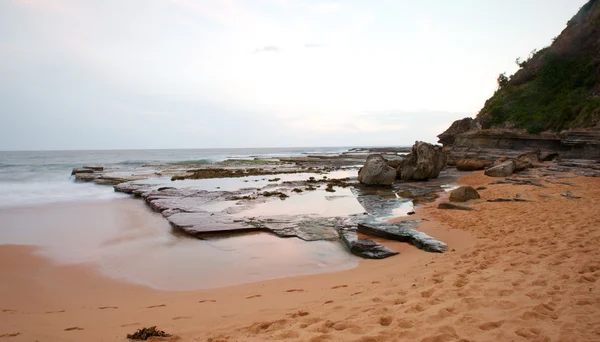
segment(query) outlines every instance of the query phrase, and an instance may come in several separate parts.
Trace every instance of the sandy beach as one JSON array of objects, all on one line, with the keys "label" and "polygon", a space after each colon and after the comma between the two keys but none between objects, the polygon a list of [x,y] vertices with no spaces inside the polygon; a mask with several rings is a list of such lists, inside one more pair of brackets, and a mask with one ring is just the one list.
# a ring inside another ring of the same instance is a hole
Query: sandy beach
[{"label": "sandy beach", "polygon": [[[262,341],[266,340],[321,341],[595,341],[600,338],[600,304],[596,282],[600,274],[597,244],[600,238],[598,210],[600,198],[598,178],[575,177],[568,180],[575,185],[549,184],[545,187],[493,185],[481,191],[482,199],[473,204],[475,211],[440,211],[434,203],[418,208],[417,216],[432,219],[422,225],[421,229],[447,242],[453,251],[443,254],[424,253],[406,244],[385,242],[388,247],[401,252],[399,256],[379,261],[365,260],[356,268],[341,272],[295,277],[201,291],[159,291],[102,277],[89,267],[78,265],[57,265],[34,253],[34,247],[7,245],[0,247],[0,337],[8,341],[124,341],[126,335],[141,327],[155,325],[184,341]],[[492,180],[479,172],[461,178],[460,184],[480,186]],[[526,203],[487,203],[487,199],[516,196],[519,192],[533,201]],[[559,195],[569,189],[582,199],[567,199]]]}]

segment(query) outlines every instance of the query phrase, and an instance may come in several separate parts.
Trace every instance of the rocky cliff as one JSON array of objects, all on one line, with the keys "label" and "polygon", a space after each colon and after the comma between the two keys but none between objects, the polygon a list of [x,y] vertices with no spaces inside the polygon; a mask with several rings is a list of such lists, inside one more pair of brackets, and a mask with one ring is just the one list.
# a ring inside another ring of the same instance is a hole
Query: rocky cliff
[{"label": "rocky cliff", "polygon": [[519,61],[520,68],[515,74],[508,77],[503,74],[498,77],[498,88],[492,97],[488,99],[475,119],[467,118],[455,121],[450,128],[438,136],[441,143],[450,150],[448,162],[462,158],[494,159],[498,156],[517,154],[524,150],[557,151],[564,158],[600,159],[600,0],[589,0],[567,24],[567,26],[549,47],[533,52],[527,60]]}]

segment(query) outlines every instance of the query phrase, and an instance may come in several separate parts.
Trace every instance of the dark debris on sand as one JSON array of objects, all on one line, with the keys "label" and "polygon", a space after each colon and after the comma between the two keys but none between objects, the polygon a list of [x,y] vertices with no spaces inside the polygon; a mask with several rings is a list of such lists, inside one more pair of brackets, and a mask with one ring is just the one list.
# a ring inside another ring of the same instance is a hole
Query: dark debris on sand
[{"label": "dark debris on sand", "polygon": [[126,335],[128,336],[126,337],[131,340],[147,340],[151,337],[170,337],[171,335],[163,331],[156,328],[156,326],[151,326],[153,327],[138,329],[135,333]]}]

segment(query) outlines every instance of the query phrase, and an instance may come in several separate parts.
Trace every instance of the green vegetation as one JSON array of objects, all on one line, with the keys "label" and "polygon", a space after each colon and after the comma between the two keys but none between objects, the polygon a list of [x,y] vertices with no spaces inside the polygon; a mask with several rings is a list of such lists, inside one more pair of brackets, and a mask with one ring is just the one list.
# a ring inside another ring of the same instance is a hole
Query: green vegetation
[{"label": "green vegetation", "polygon": [[523,83],[512,82],[502,73],[498,78],[499,88],[491,98],[487,101],[478,116],[484,120],[486,128],[503,124],[507,121],[519,128],[525,128],[531,133],[537,133],[546,130],[559,131],[563,129],[593,126],[600,117],[600,96],[594,95],[594,87],[596,86],[598,65],[591,58],[571,57],[555,54],[545,49],[534,54],[526,61],[518,61],[524,67],[531,67],[527,72],[534,73],[530,79]]}]

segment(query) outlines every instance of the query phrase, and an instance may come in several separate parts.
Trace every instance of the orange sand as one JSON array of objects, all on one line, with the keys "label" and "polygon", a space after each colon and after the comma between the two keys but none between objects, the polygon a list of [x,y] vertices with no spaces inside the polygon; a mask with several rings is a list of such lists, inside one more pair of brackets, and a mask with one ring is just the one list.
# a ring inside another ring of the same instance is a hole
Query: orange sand
[{"label": "orange sand", "polygon": [[[126,334],[144,326],[156,325],[186,341],[456,341],[600,341],[600,295],[596,283],[600,273],[600,179],[578,177],[569,180],[578,186],[548,184],[547,188],[507,185],[492,185],[480,192],[483,199],[472,204],[476,211],[441,211],[433,204],[418,208],[418,216],[435,219],[422,225],[421,229],[448,243],[454,251],[443,254],[428,254],[402,243],[390,243],[391,248],[401,251],[402,255],[380,261],[365,261],[357,268],[344,272],[289,278],[204,291],[178,292],[163,292],[102,278],[85,266],[57,266],[34,254],[31,248],[19,246],[0,246],[0,339],[10,341],[125,341]],[[486,203],[485,199],[514,196],[523,192],[533,203]],[[478,172],[461,178],[461,183],[475,186],[488,184],[492,179]],[[558,195],[569,189],[583,199],[567,199]],[[553,194],[549,199],[539,194]]]}]

